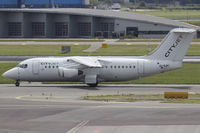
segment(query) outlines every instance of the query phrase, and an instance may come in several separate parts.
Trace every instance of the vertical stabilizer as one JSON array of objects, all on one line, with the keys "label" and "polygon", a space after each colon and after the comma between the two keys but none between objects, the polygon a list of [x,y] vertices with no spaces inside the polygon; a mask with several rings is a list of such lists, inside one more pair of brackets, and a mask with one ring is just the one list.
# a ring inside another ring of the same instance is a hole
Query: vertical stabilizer
[{"label": "vertical stabilizer", "polygon": [[178,28],[171,30],[168,34],[163,40],[160,45],[160,46],[157,47],[151,54],[147,56],[148,59],[163,60],[180,61],[182,61],[191,42],[196,32],[197,31],[193,29],[183,28]]}]

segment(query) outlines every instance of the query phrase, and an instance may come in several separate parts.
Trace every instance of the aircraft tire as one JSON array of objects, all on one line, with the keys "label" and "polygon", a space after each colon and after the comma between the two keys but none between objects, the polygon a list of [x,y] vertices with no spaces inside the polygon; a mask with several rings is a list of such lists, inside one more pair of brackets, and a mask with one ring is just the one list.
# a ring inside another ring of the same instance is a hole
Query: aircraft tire
[{"label": "aircraft tire", "polygon": [[98,83],[94,84],[86,84],[90,87],[97,87],[98,85]]},{"label": "aircraft tire", "polygon": [[17,87],[21,86],[20,85],[19,81],[16,81],[15,86]]}]

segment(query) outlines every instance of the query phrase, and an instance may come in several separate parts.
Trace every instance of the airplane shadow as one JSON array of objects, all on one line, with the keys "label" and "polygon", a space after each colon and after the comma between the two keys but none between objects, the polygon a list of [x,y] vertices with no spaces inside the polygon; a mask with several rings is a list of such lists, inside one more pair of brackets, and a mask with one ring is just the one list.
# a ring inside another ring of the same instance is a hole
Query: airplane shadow
[{"label": "airplane shadow", "polygon": [[[21,85],[19,88],[24,88],[31,87],[35,88],[39,87],[54,88],[69,89],[75,89],[90,90],[100,90],[98,85],[98,87],[90,87],[86,85],[84,86],[85,85],[76,86],[78,85],[71,86],[73,85],[67,85],[66,83],[66,86],[62,85],[61,86],[57,85],[56,86],[46,85],[48,86],[44,85],[46,86],[40,85],[27,85],[29,86],[25,85]],[[19,87],[15,87],[17,88]]]},{"label": "airplane shadow", "polygon": [[97,87],[93,87],[85,86],[58,86],[59,88],[66,89],[70,89],[68,88],[72,89],[71,88],[77,89],[88,90],[101,90]]},{"label": "airplane shadow", "polygon": [[117,85],[112,85],[112,86],[104,84],[105,85],[100,85],[96,87],[92,87],[82,84],[84,85],[67,85],[69,84],[63,85],[64,84],[60,85],[59,84],[57,85],[51,86],[50,84],[48,85],[33,85],[29,84],[31,85],[22,85],[19,87],[41,87],[54,88],[69,89],[74,89],[89,90],[101,90],[101,88],[123,88],[121,87],[126,88],[130,88],[128,89],[132,88],[136,89],[147,88],[151,89],[156,88],[163,88],[163,90],[168,88],[173,89],[188,90],[192,89],[191,88],[188,84],[188,86],[166,86],[168,85],[164,86],[157,86],[151,85],[147,86],[143,85],[145,86],[138,85],[137,87],[137,85],[133,86],[119,85],[121,86]]}]

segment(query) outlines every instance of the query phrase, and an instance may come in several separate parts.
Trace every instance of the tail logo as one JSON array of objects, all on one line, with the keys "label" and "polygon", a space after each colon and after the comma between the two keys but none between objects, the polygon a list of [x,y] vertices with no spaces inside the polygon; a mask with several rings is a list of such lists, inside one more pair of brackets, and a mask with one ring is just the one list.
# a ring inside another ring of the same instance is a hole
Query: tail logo
[{"label": "tail logo", "polygon": [[169,57],[170,55],[179,44],[180,44],[181,40],[183,37],[182,35],[179,35],[175,42],[174,42],[165,54],[165,57]]}]

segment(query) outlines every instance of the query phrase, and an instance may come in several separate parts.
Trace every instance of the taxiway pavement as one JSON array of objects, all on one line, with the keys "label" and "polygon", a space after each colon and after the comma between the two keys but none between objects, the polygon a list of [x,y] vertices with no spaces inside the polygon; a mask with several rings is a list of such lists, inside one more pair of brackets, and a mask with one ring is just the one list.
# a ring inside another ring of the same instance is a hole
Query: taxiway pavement
[{"label": "taxiway pavement", "polygon": [[161,103],[157,101],[141,102],[128,103],[106,102],[85,101],[81,100],[81,97],[91,95],[125,94],[135,93],[136,94],[159,94],[168,91],[187,91],[191,93],[200,93],[200,85],[101,85],[95,88],[91,88],[83,85],[60,85],[53,84],[49,85],[47,84],[34,83],[32,84],[22,83],[21,87],[16,87],[10,84],[0,85],[0,133],[130,133],[134,132],[141,133],[147,133],[151,132],[156,133],[189,133],[200,133],[200,108],[199,104],[177,104]]}]

